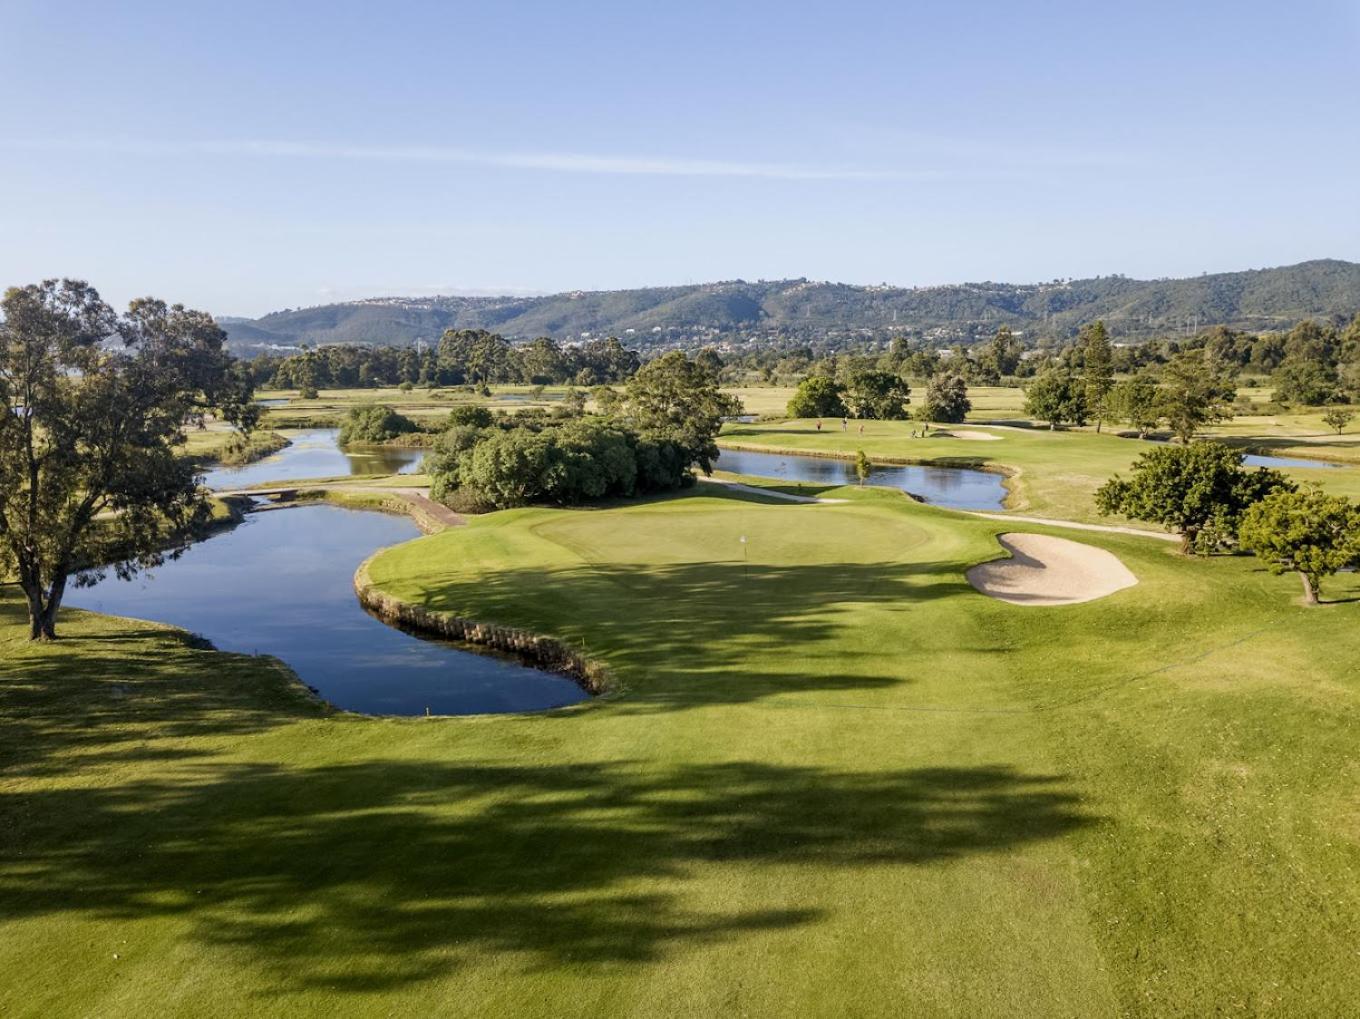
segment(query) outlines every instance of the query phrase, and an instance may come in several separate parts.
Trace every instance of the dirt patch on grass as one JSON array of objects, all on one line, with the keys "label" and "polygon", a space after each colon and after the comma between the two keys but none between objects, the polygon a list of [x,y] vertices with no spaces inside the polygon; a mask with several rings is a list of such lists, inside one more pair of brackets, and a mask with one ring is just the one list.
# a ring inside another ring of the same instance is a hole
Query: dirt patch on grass
[{"label": "dirt patch on grass", "polygon": [[1062,538],[1022,533],[1009,533],[998,536],[998,542],[1012,554],[1010,558],[970,567],[966,575],[970,584],[983,594],[1018,605],[1037,606],[1067,605],[1095,600],[1136,584],[1138,579],[1115,555],[1103,549]]}]

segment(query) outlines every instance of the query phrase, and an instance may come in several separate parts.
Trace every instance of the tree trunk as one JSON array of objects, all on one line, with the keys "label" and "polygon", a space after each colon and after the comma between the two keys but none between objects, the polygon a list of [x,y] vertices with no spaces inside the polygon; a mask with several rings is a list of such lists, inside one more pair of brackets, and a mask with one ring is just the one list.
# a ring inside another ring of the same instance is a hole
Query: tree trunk
[{"label": "tree trunk", "polygon": [[1103,419],[1097,417],[1096,433],[1100,434],[1102,429]]},{"label": "tree trunk", "polygon": [[1195,541],[1198,533],[1197,529],[1187,529],[1181,533],[1180,553],[1184,555],[1189,555],[1193,554]]},{"label": "tree trunk", "polygon": [[43,638],[41,625],[43,614],[43,606],[40,588],[21,581],[21,585],[27,604],[30,629],[30,640],[38,640]]},{"label": "tree trunk", "polygon": [[28,606],[30,640],[39,641],[57,640],[56,629],[57,616],[64,593],[66,580],[64,576],[53,583],[52,587],[45,597],[40,585],[21,582]]},{"label": "tree trunk", "polygon": [[1304,592],[1304,600],[1306,605],[1319,605],[1319,592],[1317,586],[1307,573],[1299,572]]}]

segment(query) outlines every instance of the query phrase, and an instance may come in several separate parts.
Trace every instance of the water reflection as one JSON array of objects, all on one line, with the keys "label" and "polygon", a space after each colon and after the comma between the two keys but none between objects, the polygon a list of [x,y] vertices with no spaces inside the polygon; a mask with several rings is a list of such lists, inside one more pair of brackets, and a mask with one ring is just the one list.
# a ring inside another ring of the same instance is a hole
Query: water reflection
[{"label": "water reflection", "polygon": [[452,643],[413,636],[371,617],[360,605],[351,586],[354,570],[373,550],[420,536],[408,518],[318,505],[253,514],[237,528],[191,547],[181,558],[126,583],[111,576],[92,587],[74,591],[69,601],[83,609],[166,622],[205,636],[222,650],[275,655],[289,664],[305,682],[336,706],[365,713],[400,715],[456,714],[535,711],[576,703],[588,696],[574,681],[503,658],[481,654]]},{"label": "water reflection", "polygon": [[240,467],[219,467],[205,473],[204,484],[213,489],[230,489],[248,487],[271,481],[289,481],[360,474],[408,474],[417,472],[424,457],[424,450],[386,446],[357,447],[341,450],[337,444],[338,429],[314,429],[298,432],[282,432],[293,441],[287,448],[265,459]]},{"label": "water reflection", "polygon": [[[967,468],[908,465],[904,466],[875,466],[868,483],[879,486],[896,487],[921,497],[928,503],[950,508],[972,510],[1002,510],[1006,496],[1003,475]],[[722,449],[717,464],[718,469],[752,476],[781,479],[824,485],[853,484],[857,482],[853,462],[830,458]]]},{"label": "water reflection", "polygon": [[1302,458],[1247,454],[1244,459],[1244,464],[1250,466],[1260,466],[1278,468],[1335,468],[1341,465],[1323,461]]}]

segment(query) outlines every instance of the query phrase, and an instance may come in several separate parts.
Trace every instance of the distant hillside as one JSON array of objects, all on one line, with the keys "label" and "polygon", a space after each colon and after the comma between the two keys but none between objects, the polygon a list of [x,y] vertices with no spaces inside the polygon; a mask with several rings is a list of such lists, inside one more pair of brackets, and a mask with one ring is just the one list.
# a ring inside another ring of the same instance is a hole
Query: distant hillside
[{"label": "distant hillside", "polygon": [[547,335],[564,341],[604,335],[626,336],[637,347],[688,345],[740,337],[811,339],[919,333],[945,342],[968,341],[989,334],[1002,322],[1032,338],[1071,336],[1082,323],[1102,317],[1117,338],[1134,339],[1219,324],[1254,330],[1288,327],[1302,318],[1351,316],[1360,310],[1360,264],[1320,259],[1286,267],[1209,275],[1185,279],[1136,280],[1120,276],[1030,284],[975,283],[919,288],[863,286],[794,280],[720,283],[528,297],[380,298],[271,313],[258,319],[221,319],[233,345],[239,348],[348,343],[395,345],[436,341],[446,328],[485,328],[516,339]]}]

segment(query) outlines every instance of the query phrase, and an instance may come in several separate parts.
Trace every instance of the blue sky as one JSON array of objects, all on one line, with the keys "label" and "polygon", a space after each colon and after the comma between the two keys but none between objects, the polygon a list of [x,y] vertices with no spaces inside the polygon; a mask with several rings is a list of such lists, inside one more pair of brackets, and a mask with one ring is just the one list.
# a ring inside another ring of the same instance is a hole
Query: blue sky
[{"label": "blue sky", "polygon": [[1009,3],[232,3],[0,3],[0,284],[82,275],[119,303],[144,292],[230,315],[386,293],[592,289],[732,278],[795,277],[909,285],[989,279],[1019,282],[1099,274],[1188,275],[1360,254],[1360,2],[1119,4]]}]

